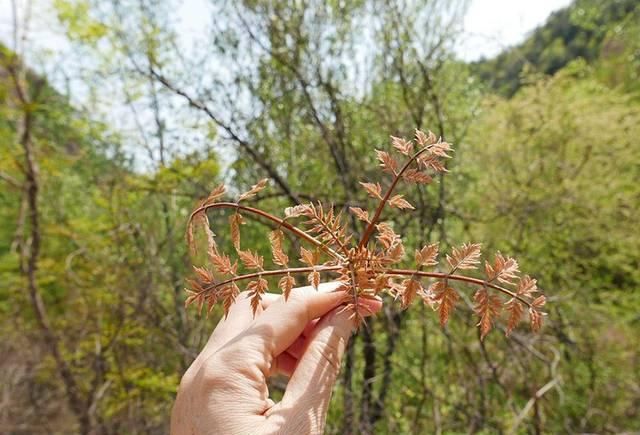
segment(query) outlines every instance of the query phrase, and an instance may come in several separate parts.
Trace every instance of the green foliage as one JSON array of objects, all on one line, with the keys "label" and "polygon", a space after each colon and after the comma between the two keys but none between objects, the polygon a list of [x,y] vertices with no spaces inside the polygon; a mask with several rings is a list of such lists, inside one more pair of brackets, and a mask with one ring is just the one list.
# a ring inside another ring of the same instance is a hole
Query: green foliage
[{"label": "green foliage", "polygon": [[[637,326],[640,238],[636,232],[640,187],[637,182],[640,153],[636,139],[640,133],[640,106],[628,96],[607,88],[593,78],[593,70],[581,62],[571,65],[554,76],[526,86],[513,99],[490,98],[484,107],[483,114],[469,134],[476,144],[465,151],[471,164],[464,167],[469,180],[468,189],[458,198],[464,214],[474,216],[469,232],[487,238],[491,247],[521,255],[523,266],[537,271],[540,286],[555,295],[549,317],[562,356],[557,369],[564,380],[562,390],[565,397],[550,397],[549,403],[558,407],[550,418],[560,431],[563,418],[575,430],[596,430],[608,420],[623,421],[631,416],[628,406],[634,399],[633,386],[640,381],[633,352],[622,344],[640,341]],[[585,422],[581,416],[593,409],[607,409],[606,417],[594,417]],[[588,406],[583,397],[591,397]]]},{"label": "green foliage", "polygon": [[107,28],[104,24],[90,16],[91,8],[91,4],[89,0],[83,1],[55,0],[53,3],[59,19],[66,26],[69,37],[75,40],[80,40],[86,43],[95,44],[107,34]]},{"label": "green foliage", "polygon": [[513,238],[506,247],[547,263],[536,263],[534,270],[546,270],[548,285],[558,285],[554,264],[561,264],[570,259],[574,272],[565,276],[563,284],[576,283],[594,290],[632,288],[640,283],[634,256],[628,253],[638,252],[640,239],[632,236],[639,191],[636,181],[639,152],[634,140],[640,132],[640,107],[627,96],[611,90],[590,77],[583,77],[590,72],[584,65],[574,64],[551,79],[542,80],[526,87],[513,99],[506,101],[495,98],[487,102],[481,122],[475,125],[470,137],[478,138],[475,146],[465,152],[473,153],[472,163],[478,165],[472,176],[474,189],[465,200],[471,210],[481,211],[479,222],[474,227],[483,228],[482,233],[492,233],[497,241],[501,234],[541,234],[552,238],[541,237],[536,241],[523,236]]},{"label": "green foliage", "polygon": [[[191,153],[175,159],[172,164],[150,174],[137,173],[119,158],[118,150],[112,149],[115,137],[106,127],[88,119],[70,106],[60,94],[44,83],[33,107],[32,137],[39,166],[39,202],[42,244],[36,278],[53,329],[59,336],[64,359],[70,363],[81,394],[89,401],[98,390],[102,396],[95,412],[103,419],[110,419],[115,430],[136,426],[163,431],[179,378],[178,373],[186,364],[181,353],[171,353],[158,359],[162,349],[172,348],[191,333],[197,334],[203,323],[190,325],[182,310],[182,277],[187,274],[186,253],[182,242],[185,220],[195,197],[204,194],[202,187],[218,177],[220,170],[215,155],[205,152]],[[0,191],[0,294],[1,332],[7,339],[1,348],[3,352],[13,351],[27,361],[31,354],[44,356],[26,379],[2,380],[14,386],[16,417],[20,422],[27,414],[29,395],[45,384],[53,395],[64,394],[54,359],[46,358],[47,348],[32,309],[22,268],[27,260],[23,251],[29,242],[24,237],[30,229],[23,187],[23,152],[19,145],[22,107],[15,104],[13,82],[5,79],[0,84],[6,97],[1,106],[0,127],[5,145],[0,148],[0,172],[8,183]],[[40,408],[44,417],[58,413],[62,402],[43,395]],[[68,432],[74,425],[65,418],[52,420],[52,431]],[[13,349],[13,345],[27,338],[30,346]],[[23,421],[34,431],[38,430],[38,421]],[[34,88],[40,79],[36,77],[26,85]]]}]

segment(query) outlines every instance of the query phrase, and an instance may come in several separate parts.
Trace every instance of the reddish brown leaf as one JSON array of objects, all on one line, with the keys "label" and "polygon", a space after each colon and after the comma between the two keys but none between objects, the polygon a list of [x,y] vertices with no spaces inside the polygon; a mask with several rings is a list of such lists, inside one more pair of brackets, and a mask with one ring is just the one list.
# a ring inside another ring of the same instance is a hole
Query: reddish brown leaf
[{"label": "reddish brown leaf", "polygon": [[246,268],[253,270],[263,270],[264,261],[263,257],[249,250],[244,251],[238,251],[238,256],[239,254],[240,259]]},{"label": "reddish brown leaf", "polygon": [[202,224],[206,235],[207,245],[207,255],[210,261],[213,262],[213,256],[218,253],[217,246],[215,239],[215,235],[211,229],[207,215],[203,211],[202,216]]},{"label": "reddish brown leaf", "polygon": [[230,258],[225,254],[220,254],[214,253],[211,259],[213,264],[218,272],[222,275],[235,275],[237,272],[237,261],[232,264]]},{"label": "reddish brown leaf", "polygon": [[310,220],[304,223],[311,226],[311,232],[316,234],[321,241],[330,245],[337,246],[341,248],[347,245],[351,237],[348,233],[347,225],[342,222],[342,212],[336,214],[333,205],[326,209],[319,202],[317,205],[311,204],[309,215]]},{"label": "reddish brown leaf", "polygon": [[188,296],[185,300],[185,308],[188,308],[195,300],[198,296],[198,293],[186,288],[184,289]]},{"label": "reddish brown leaf", "polygon": [[480,262],[480,252],[481,244],[464,244],[459,248],[453,247],[451,255],[447,255],[446,259],[450,266],[450,274],[459,269],[463,270],[468,269],[475,269]]},{"label": "reddish brown leaf", "polygon": [[485,263],[485,273],[489,282],[496,280],[506,284],[513,284],[513,281],[518,278],[519,268],[517,261],[510,257],[505,257],[498,251],[495,256],[494,263],[492,264],[487,261]]},{"label": "reddish brown leaf", "polygon": [[287,255],[283,251],[282,245],[284,238],[284,234],[281,230],[277,229],[269,233],[269,241],[270,241],[273,258],[274,263],[281,266],[286,267],[288,263],[289,259]]},{"label": "reddish brown leaf", "polygon": [[426,169],[430,169],[437,173],[444,172],[449,172],[438,156],[431,154],[421,154],[417,159],[417,162]]},{"label": "reddish brown leaf", "polygon": [[531,302],[532,307],[537,308],[535,309],[540,308],[546,304],[546,297],[543,295],[541,295],[539,296]]},{"label": "reddish brown leaf", "polygon": [[400,238],[393,230],[391,226],[387,223],[383,222],[376,225],[377,232],[376,239],[383,245],[385,249],[389,249],[398,242]]},{"label": "reddish brown leaf", "polygon": [[257,184],[253,185],[250,190],[240,195],[237,202],[248,199],[253,197],[267,186],[268,180],[267,178],[260,180]]},{"label": "reddish brown leaf", "polygon": [[278,285],[284,295],[285,301],[288,300],[289,294],[290,296],[291,291],[295,285],[295,280],[290,274],[286,274],[288,275],[282,277],[279,281]]},{"label": "reddish brown leaf", "polygon": [[357,207],[349,207],[350,210],[358,219],[368,223],[370,220],[369,215],[367,211],[361,208]]},{"label": "reddish brown leaf", "polygon": [[201,294],[198,294],[195,300],[195,301],[197,304],[197,310],[199,315],[201,315],[202,311],[205,301],[205,294],[203,293],[199,293]]},{"label": "reddish brown leaf", "polygon": [[356,286],[361,289],[368,288],[370,287],[370,275],[367,270],[363,267],[358,267],[354,272],[355,277],[354,281]]},{"label": "reddish brown leaf", "polygon": [[433,266],[438,264],[437,258],[439,246],[437,242],[432,244],[426,245],[420,250],[415,250],[415,261],[417,266]]},{"label": "reddish brown leaf", "polygon": [[403,289],[401,294],[402,302],[402,307],[406,309],[413,301],[418,293],[418,292],[422,290],[422,286],[420,282],[414,279],[407,279],[402,282]]},{"label": "reddish brown leaf", "polygon": [[360,183],[365,189],[369,194],[372,197],[382,200],[382,188],[379,183],[372,183],[360,182]]},{"label": "reddish brown leaf", "polygon": [[440,319],[440,323],[443,328],[445,326],[459,298],[458,293],[452,288],[446,285],[444,281],[438,281],[430,286],[430,291],[435,294],[434,299],[439,304],[438,308]]},{"label": "reddish brown leaf", "polygon": [[383,169],[383,171],[388,172],[392,174],[396,174],[398,167],[398,162],[388,153],[384,151],[376,150],[376,154],[378,159],[381,163],[380,165]]},{"label": "reddish brown leaf", "polygon": [[437,138],[433,132],[429,131],[426,133],[420,130],[416,129],[415,133],[415,137],[418,144],[422,147],[424,147],[433,144],[437,141]]},{"label": "reddish brown leaf", "polygon": [[210,204],[216,202],[219,198],[223,196],[226,190],[225,186],[222,184],[217,186],[217,187],[213,189],[204,202],[204,204]]},{"label": "reddish brown leaf", "polygon": [[429,152],[434,155],[440,157],[444,158],[448,158],[452,157],[446,152],[448,151],[452,151],[452,148],[451,148],[449,143],[445,142],[439,142],[434,144],[429,147]]},{"label": "reddish brown leaf", "polygon": [[319,254],[317,250],[313,250],[313,251],[305,249],[304,247],[301,247],[300,252],[301,255],[300,259],[303,263],[308,265],[309,266],[314,266],[318,264],[319,260]]},{"label": "reddish brown leaf", "polygon": [[529,276],[525,275],[519,280],[517,290],[517,295],[524,297],[533,297],[533,294],[538,291],[537,285],[537,281]]},{"label": "reddish brown leaf", "polygon": [[217,300],[214,296],[214,294],[213,293],[208,295],[208,297],[206,297],[207,311],[206,315],[208,319],[214,307]]},{"label": "reddish brown leaf", "polygon": [[225,318],[228,316],[229,311],[237,296],[240,292],[240,290],[236,284],[232,282],[220,290],[220,298],[222,299]]},{"label": "reddish brown leaf", "polygon": [[230,230],[232,242],[236,250],[239,251],[240,249],[240,225],[244,223],[242,216],[238,213],[234,213],[229,217],[230,225]]},{"label": "reddish brown leaf", "polygon": [[406,170],[403,174],[403,178],[407,181],[416,183],[417,184],[428,184],[433,181],[432,177],[418,169],[412,168]]},{"label": "reddish brown leaf", "polygon": [[214,282],[214,278],[212,273],[208,270],[204,268],[193,266],[193,268],[201,282],[208,283]]},{"label": "reddish brown leaf", "polygon": [[308,275],[308,280],[309,284],[315,288],[317,291],[319,286],[320,280],[320,274],[318,271],[314,270]]},{"label": "reddish brown leaf", "polygon": [[405,155],[408,155],[412,153],[414,147],[413,142],[402,138],[391,136],[392,146],[401,153]]},{"label": "reddish brown leaf", "polygon": [[187,284],[189,285],[190,289],[196,293],[200,293],[204,292],[204,288],[202,283],[199,280],[195,279],[186,279]]},{"label": "reddish brown leaf", "polygon": [[309,214],[310,206],[309,204],[301,204],[291,207],[287,207],[285,210],[285,217],[288,218],[293,218]]},{"label": "reddish brown leaf", "polygon": [[481,339],[483,339],[489,332],[492,326],[493,320],[500,314],[502,303],[499,297],[489,293],[486,288],[479,288],[474,295],[475,309],[480,318],[478,325],[480,327]]},{"label": "reddish brown leaf", "polygon": [[187,243],[188,248],[191,255],[196,255],[197,253],[197,247],[195,242],[194,231],[194,223],[192,218],[188,223],[186,235]]},{"label": "reddish brown leaf", "polygon": [[405,254],[405,250],[402,242],[399,238],[385,253],[385,258],[388,262],[392,263],[396,263],[402,260]]},{"label": "reddish brown leaf", "polygon": [[509,336],[514,329],[521,320],[524,310],[522,305],[516,298],[512,298],[505,304],[509,313],[509,317],[506,330],[506,336]]},{"label": "reddish brown leaf", "polygon": [[543,314],[537,310],[530,308],[529,311],[530,322],[531,328],[533,332],[538,332],[541,328],[542,326]]},{"label": "reddish brown leaf", "polygon": [[403,209],[409,209],[413,210],[414,208],[410,203],[403,198],[403,195],[394,195],[389,201],[389,205],[396,208]]},{"label": "reddish brown leaf", "polygon": [[211,259],[212,252],[217,252],[217,247],[214,238],[215,236],[210,228],[208,217],[204,211],[201,211],[193,216],[188,225],[187,232],[187,241],[189,249],[192,255],[197,254],[197,246],[194,234],[196,224],[200,224],[205,232],[207,241],[207,252],[210,259]]},{"label": "reddish brown leaf", "polygon": [[268,284],[266,280],[261,277],[260,276],[257,280],[249,282],[247,286],[248,295],[251,299],[251,305],[254,317],[261,302],[262,296],[268,288]]},{"label": "reddish brown leaf", "polygon": [[383,274],[379,274],[375,276],[374,287],[374,293],[377,294],[381,292],[383,290],[390,287],[390,281],[389,283],[390,277],[388,276]]}]

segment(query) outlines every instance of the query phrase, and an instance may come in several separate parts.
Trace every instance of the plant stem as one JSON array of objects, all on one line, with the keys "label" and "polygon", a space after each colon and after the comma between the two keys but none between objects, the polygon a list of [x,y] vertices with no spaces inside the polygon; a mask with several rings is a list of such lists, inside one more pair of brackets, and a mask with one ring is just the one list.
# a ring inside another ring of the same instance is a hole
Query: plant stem
[{"label": "plant stem", "polygon": [[202,292],[206,292],[233,283],[233,282],[267,276],[274,276],[299,273],[306,273],[316,271],[321,272],[336,271],[342,268],[342,266],[316,266],[312,267],[307,267],[291,268],[256,272],[237,276],[231,278],[205,287]]},{"label": "plant stem", "polygon": [[429,147],[425,147],[413,154],[396,175],[384,196],[380,202],[376,210],[374,215],[366,229],[358,245],[358,248],[363,248],[368,242],[374,230],[375,226],[379,219],[381,214],[395,187],[401,178],[403,174],[416,159],[423,153],[429,150]]},{"label": "plant stem", "polygon": [[[311,208],[313,212],[314,216],[316,220],[324,229],[331,237],[334,242],[340,247],[345,256],[349,256],[349,251],[345,245],[321,217],[316,208],[312,203]],[[322,207],[319,202],[318,207]]]},{"label": "plant stem", "polygon": [[384,272],[388,275],[394,275],[417,276],[441,279],[445,279],[461,281],[481,286],[486,286],[501,292],[511,297],[516,299],[530,308],[531,306],[530,302],[518,295],[514,292],[503,287],[491,283],[484,280],[466,276],[441,272],[427,272],[403,269],[389,269]]},{"label": "plant stem", "polygon": [[193,211],[188,221],[191,222],[194,216],[201,212],[205,212],[210,209],[223,208],[230,208],[240,210],[260,216],[273,222],[295,234],[297,236],[317,246],[330,256],[339,261],[345,261],[345,258],[335,251],[304,231],[290,224],[284,220],[262,210],[232,202],[220,202],[216,203],[204,205]]},{"label": "plant stem", "polygon": [[[441,272],[430,272],[402,269],[389,269],[376,272],[388,275],[415,276],[439,279],[445,279],[459,281],[492,288],[520,301],[528,307],[531,307],[531,303],[514,292],[501,286],[491,283],[481,279],[460,275]],[[342,264],[334,266],[323,266],[290,268],[277,270],[263,271],[236,276],[226,280],[207,286],[202,290],[205,292],[239,281],[256,278],[262,276],[274,276],[301,273],[308,273],[315,270],[319,272],[334,272],[343,268]],[[353,296],[357,298],[357,291]]]}]

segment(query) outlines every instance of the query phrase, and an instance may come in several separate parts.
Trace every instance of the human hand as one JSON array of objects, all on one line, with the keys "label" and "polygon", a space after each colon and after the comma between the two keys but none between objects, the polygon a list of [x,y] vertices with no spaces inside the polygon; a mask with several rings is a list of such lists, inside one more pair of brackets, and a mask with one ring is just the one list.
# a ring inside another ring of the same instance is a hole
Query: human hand
[{"label": "human hand", "polygon": [[[230,310],[228,317],[219,322],[203,350],[183,376],[171,417],[171,435],[226,434],[319,434],[323,432],[331,392],[339,371],[342,356],[355,325],[350,313],[343,308],[344,293],[337,290],[339,283],[320,284],[319,290],[308,287],[294,289],[286,302],[281,295],[266,293],[254,319],[246,293],[242,293]],[[283,399],[276,405],[269,397],[267,379],[279,372],[290,377]],[[380,310],[382,301],[361,298],[358,310],[361,314],[368,315]]]}]

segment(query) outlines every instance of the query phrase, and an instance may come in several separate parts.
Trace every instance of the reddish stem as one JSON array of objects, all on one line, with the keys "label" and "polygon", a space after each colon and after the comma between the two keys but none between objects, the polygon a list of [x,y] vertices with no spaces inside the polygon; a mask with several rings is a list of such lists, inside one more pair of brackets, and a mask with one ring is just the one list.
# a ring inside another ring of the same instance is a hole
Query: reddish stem
[{"label": "reddish stem", "polygon": [[[331,237],[334,242],[339,246],[343,253],[347,256],[349,255],[349,251],[347,248],[327,224],[320,216],[317,210],[313,204],[311,204],[311,208],[315,219],[324,229]],[[321,204],[317,205],[322,208]]]},{"label": "reddish stem", "polygon": [[[481,286],[485,286],[501,292],[511,297],[516,299],[527,306],[531,308],[531,303],[514,292],[503,287],[480,279],[466,276],[441,272],[430,272],[402,269],[389,269],[376,272],[388,275],[416,276],[439,279],[447,279],[469,283]],[[345,267],[339,264],[335,266],[322,266],[291,268],[276,270],[264,271],[241,275],[211,285],[204,288],[204,292],[230,284],[237,281],[251,279],[263,276],[274,276],[301,273],[308,273],[315,270],[319,272],[335,272]]]},{"label": "reddish stem", "polygon": [[442,272],[428,272],[403,269],[389,269],[383,272],[389,275],[400,275],[417,276],[441,279],[448,279],[466,282],[481,286],[486,286],[501,292],[509,296],[518,300],[529,307],[531,307],[531,303],[514,292],[503,287],[491,283],[484,280],[461,275],[444,273]]},{"label": "reddish stem", "polygon": [[307,267],[291,268],[257,272],[236,276],[226,280],[208,286],[203,289],[203,292],[209,291],[232,283],[237,281],[266,276],[273,276],[300,273],[307,273],[315,271],[322,272],[341,270],[342,266],[315,266],[313,267]]},{"label": "reddish stem", "polygon": [[218,202],[212,204],[204,205],[193,211],[188,221],[191,222],[194,216],[201,212],[205,212],[210,209],[221,208],[231,208],[258,215],[275,223],[285,228],[299,237],[317,246],[333,258],[340,261],[346,261],[341,255],[318,240],[304,231],[290,224],[283,219],[277,217],[269,213],[259,209],[232,202]]},{"label": "reddish stem", "polygon": [[395,187],[401,178],[403,174],[416,159],[423,153],[429,150],[429,147],[425,147],[415,153],[409,159],[395,176],[392,182],[377,208],[374,215],[366,229],[358,245],[358,248],[363,248],[368,242],[374,230],[375,226],[379,219],[383,209],[390,197]]}]

